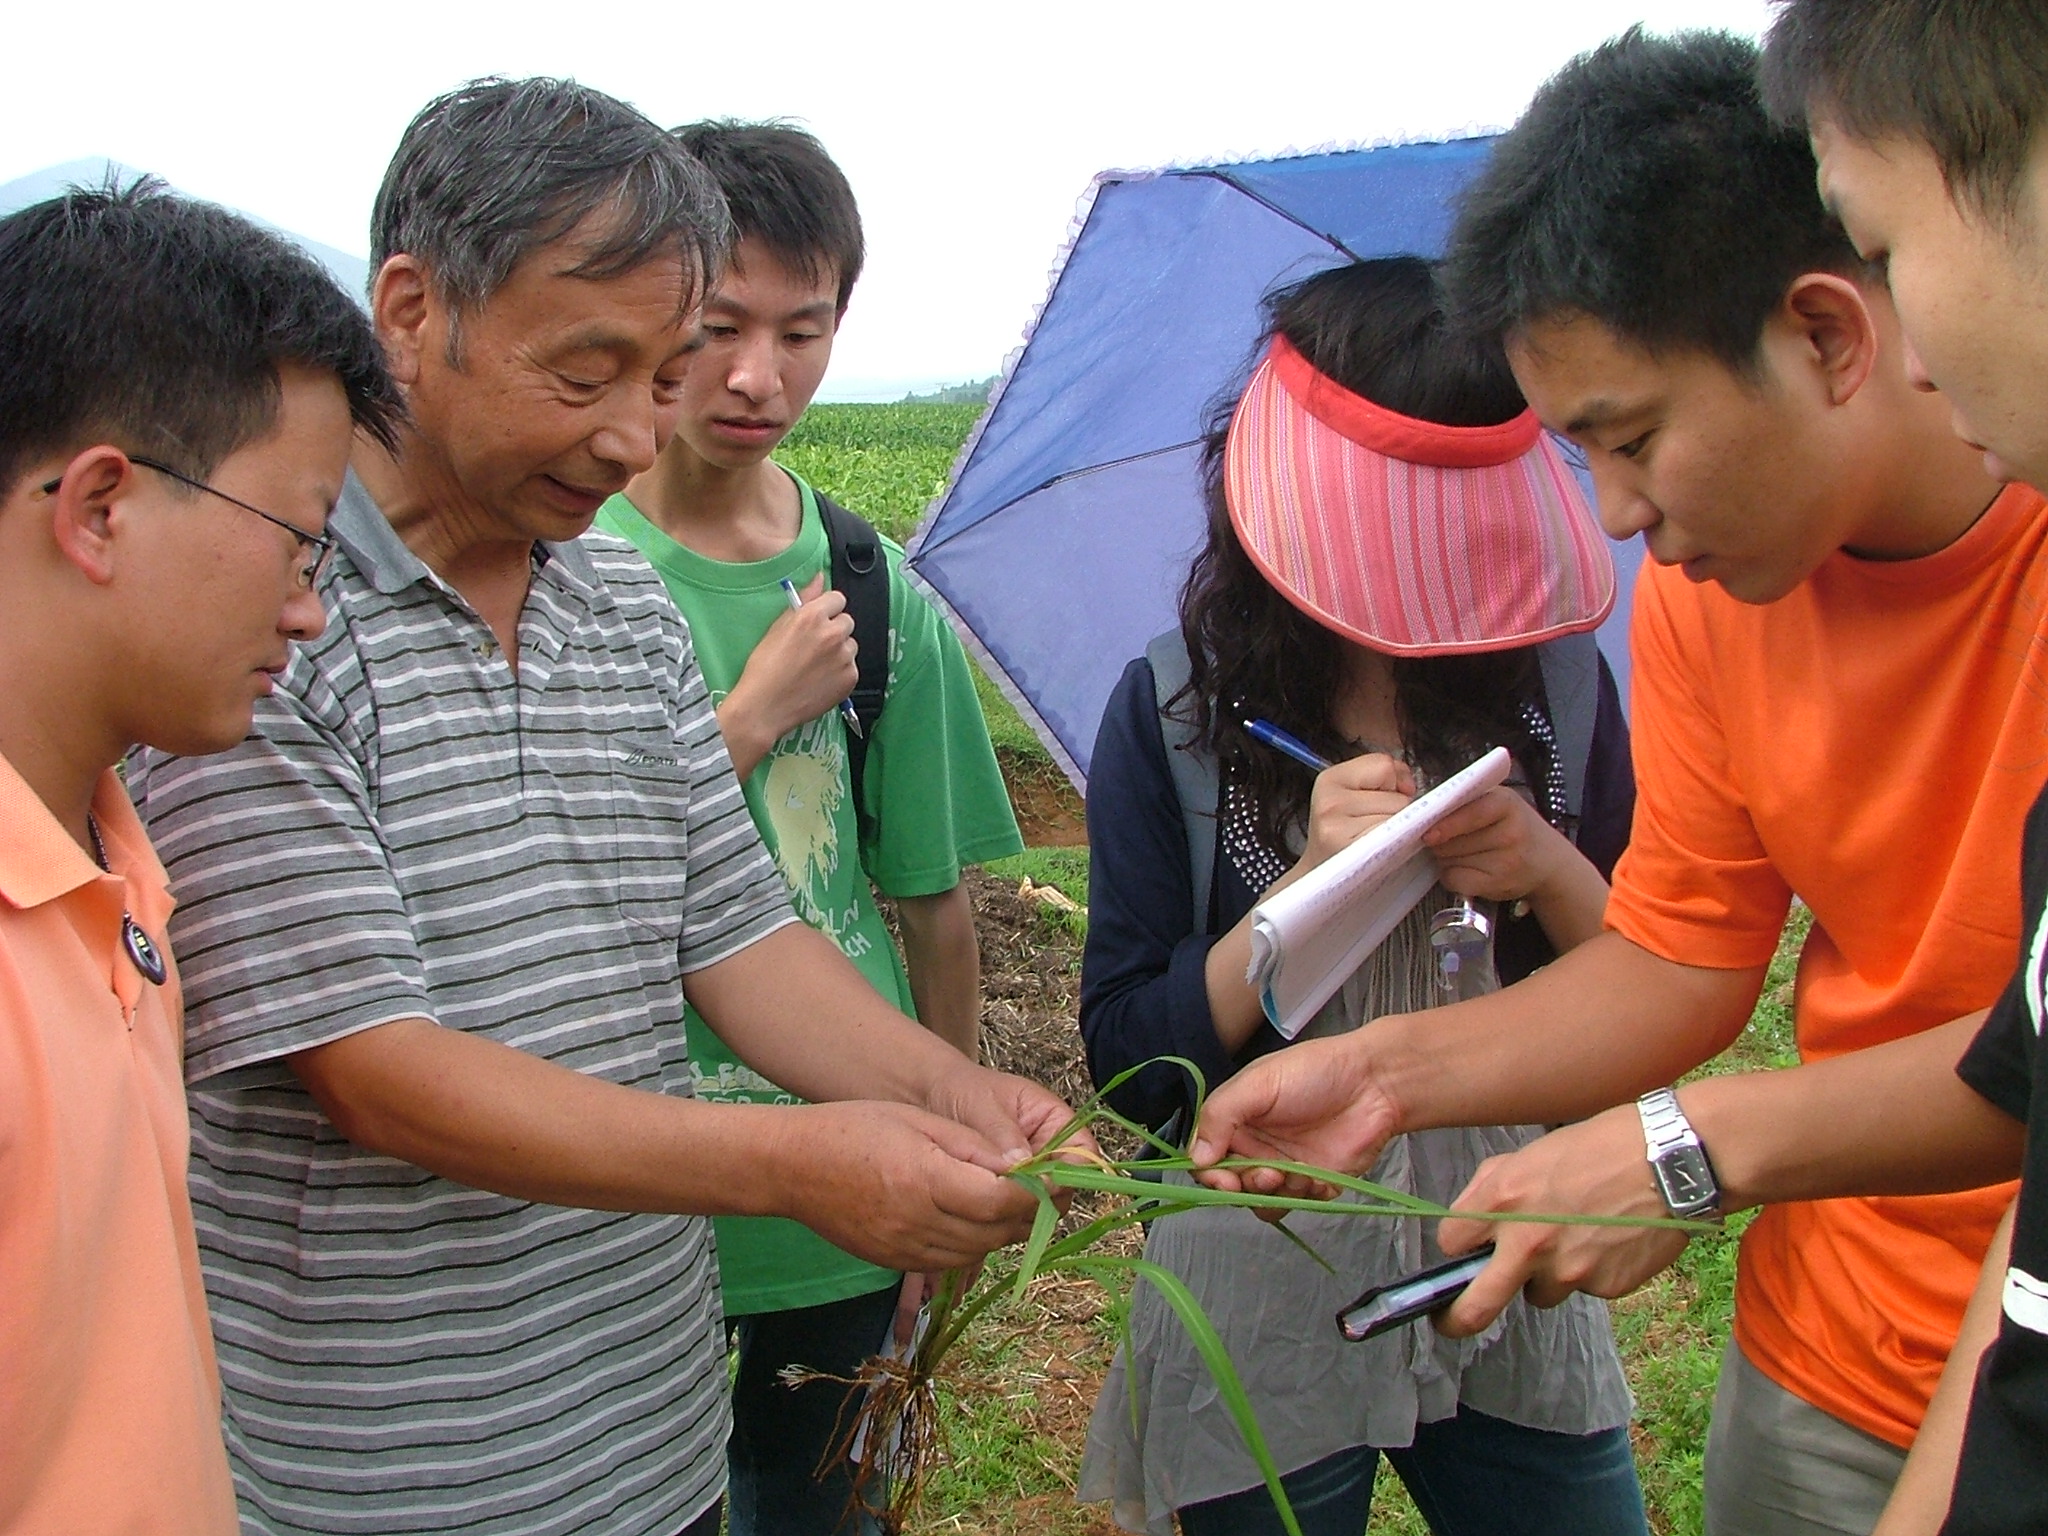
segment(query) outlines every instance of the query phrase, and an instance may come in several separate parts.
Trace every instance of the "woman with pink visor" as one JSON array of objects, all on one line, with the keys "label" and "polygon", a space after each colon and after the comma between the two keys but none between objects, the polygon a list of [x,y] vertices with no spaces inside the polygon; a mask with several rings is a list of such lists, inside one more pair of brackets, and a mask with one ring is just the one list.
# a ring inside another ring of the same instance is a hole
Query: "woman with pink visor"
[{"label": "woman with pink visor", "polygon": [[[1611,866],[1625,844],[1634,796],[1620,700],[1590,635],[1614,604],[1614,566],[1575,479],[1522,400],[1502,355],[1448,331],[1429,263],[1394,257],[1327,270],[1270,298],[1267,349],[1208,438],[1209,535],[1180,596],[1181,624],[1128,667],[1107,708],[1091,763],[1088,810],[1093,860],[1080,1018],[1096,1082],[1164,1054],[1193,1060],[1213,1086],[1254,1056],[1285,1047],[1246,980],[1251,907],[1495,745],[1510,748],[1516,772],[1432,833],[1440,880],[1301,1033],[1332,1034],[1518,979],[1599,930]],[[1335,1269],[1334,1275],[1248,1212],[1220,1209],[1177,1215],[1152,1229],[1145,1252],[1184,1278],[1217,1326],[1244,1379],[1306,1536],[1360,1536],[1383,1451],[1438,1536],[1642,1536],[1647,1527],[1626,1431],[1631,1406],[1602,1302],[1581,1296],[1549,1312],[1517,1302],[1488,1335],[1453,1342],[1421,1322],[1360,1344],[1340,1337],[1333,1317],[1361,1291],[1441,1261],[1430,1223],[1296,1214],[1288,1225]],[[1283,1530],[1258,1470],[1192,1344],[1160,1297],[1141,1284],[1132,1297],[1129,1334],[1094,1410],[1079,1497],[1112,1500],[1119,1525],[1163,1536],[1266,1536]],[[1395,1139],[1370,1177],[1442,1203],[1455,1197],[1484,1158],[1533,1140],[1539,1126],[1432,1130]],[[1116,1106],[1156,1127],[1185,1126],[1192,1084],[1179,1068],[1155,1064],[1117,1091]],[[1254,720],[1297,739],[1293,756],[1246,728]]]}]

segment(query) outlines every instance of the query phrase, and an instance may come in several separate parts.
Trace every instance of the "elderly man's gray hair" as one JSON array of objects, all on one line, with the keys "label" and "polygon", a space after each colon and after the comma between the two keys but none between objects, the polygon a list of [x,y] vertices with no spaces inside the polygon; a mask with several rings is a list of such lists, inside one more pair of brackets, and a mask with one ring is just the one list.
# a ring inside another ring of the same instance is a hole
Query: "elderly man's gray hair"
[{"label": "elderly man's gray hair", "polygon": [[573,274],[594,279],[620,276],[660,257],[681,256],[692,283],[680,303],[690,309],[723,265],[731,239],[726,204],[712,177],[674,138],[627,104],[573,81],[477,79],[428,103],[409,125],[388,169],[372,210],[372,274],[394,254],[406,253],[423,262],[436,289],[457,314],[480,307],[506,282],[521,259],[590,223]]}]

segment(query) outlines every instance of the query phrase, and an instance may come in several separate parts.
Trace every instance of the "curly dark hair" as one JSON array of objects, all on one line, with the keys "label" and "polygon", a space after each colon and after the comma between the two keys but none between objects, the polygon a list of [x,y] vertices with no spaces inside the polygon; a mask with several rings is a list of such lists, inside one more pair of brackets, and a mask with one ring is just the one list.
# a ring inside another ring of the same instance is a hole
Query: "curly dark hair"
[{"label": "curly dark hair", "polygon": [[[1305,769],[1248,737],[1242,721],[1262,717],[1290,731],[1334,761],[1354,756],[1374,745],[1344,739],[1332,724],[1330,706],[1344,669],[1344,640],[1291,604],[1252,563],[1231,524],[1222,484],[1223,454],[1236,394],[1212,409],[1203,462],[1209,512],[1207,544],[1192,564],[1178,604],[1190,665],[1190,682],[1167,706],[1192,726],[1196,745],[1214,754],[1224,779],[1250,795],[1256,834],[1271,852],[1291,859],[1290,839],[1305,825],[1312,783]],[[1268,296],[1266,337],[1281,334],[1320,372],[1389,410],[1450,426],[1486,426],[1512,419],[1526,408],[1498,343],[1476,339],[1448,327],[1433,264],[1416,257],[1393,257],[1332,268]],[[1403,752],[1432,781],[1448,776],[1494,745],[1506,745],[1535,783],[1550,769],[1548,749],[1530,721],[1530,709],[1543,709],[1541,671],[1535,647],[1430,658],[1391,658]]]}]

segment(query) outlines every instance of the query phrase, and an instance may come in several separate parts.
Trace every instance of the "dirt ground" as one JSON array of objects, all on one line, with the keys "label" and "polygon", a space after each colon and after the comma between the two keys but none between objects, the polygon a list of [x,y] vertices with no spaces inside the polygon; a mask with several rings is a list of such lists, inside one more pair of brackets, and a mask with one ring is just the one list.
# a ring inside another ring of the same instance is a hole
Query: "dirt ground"
[{"label": "dirt ground", "polygon": [[989,1065],[1039,1081],[1074,1104],[1092,1092],[1082,1056],[1077,1022],[1080,938],[1049,920],[1042,905],[1019,894],[1016,884],[992,876],[977,868],[966,872],[981,946],[983,1058]]},{"label": "dirt ground", "polygon": [[[947,1388],[956,1398],[997,1400],[1005,1413],[1058,1448],[1045,1457],[1046,1468],[1067,1491],[992,1494],[966,1507],[928,1508],[914,1531],[979,1536],[1111,1536],[1117,1529],[1102,1506],[1077,1507],[1071,1496],[1087,1422],[1112,1350],[1097,1322],[1107,1302],[1099,1285],[1075,1277],[1054,1275],[1033,1284],[1024,1316],[1009,1319],[1021,1347],[976,1349],[947,1375]],[[975,869],[968,872],[982,952],[982,1055],[989,1064],[1042,1082],[1073,1104],[1091,1094],[1076,1021],[1081,941],[1076,934],[1048,918],[1040,904],[1019,895],[1016,885]],[[1049,794],[1038,802],[1019,795],[1020,818],[1041,808],[1079,828],[1079,804],[1067,790],[1064,804]],[[1026,840],[1045,847],[1042,818]]]},{"label": "dirt ground", "polygon": [[1002,766],[1018,822],[1027,847],[1079,847],[1087,843],[1084,809],[1080,798],[1059,770],[1044,762],[1022,765],[1004,756]]}]

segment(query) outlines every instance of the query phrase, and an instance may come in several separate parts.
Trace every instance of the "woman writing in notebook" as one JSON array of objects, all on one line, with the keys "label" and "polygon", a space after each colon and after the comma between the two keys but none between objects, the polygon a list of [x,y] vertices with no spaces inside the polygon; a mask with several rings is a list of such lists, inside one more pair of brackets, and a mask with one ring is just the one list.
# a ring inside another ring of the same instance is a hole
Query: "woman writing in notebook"
[{"label": "woman writing in notebook", "polygon": [[[1162,1054],[1192,1059],[1212,1086],[1254,1056],[1285,1047],[1246,980],[1252,908],[1496,745],[1511,750],[1514,775],[1431,830],[1440,880],[1301,1031],[1326,1035],[1519,978],[1599,930],[1609,870],[1626,839],[1634,795],[1619,699],[1589,634],[1613,605],[1614,568],[1573,477],[1527,411],[1501,354],[1447,334],[1430,265],[1397,257],[1325,271],[1271,298],[1268,345],[1241,396],[1219,415],[1208,441],[1209,534],[1181,593],[1181,625],[1128,667],[1104,714],[1088,781],[1092,864],[1080,1019],[1097,1083]],[[1358,1345],[1342,1340],[1332,1319],[1358,1292],[1442,1259],[1420,1221],[1295,1215],[1288,1225],[1331,1264],[1334,1275],[1248,1212],[1213,1209],[1159,1223],[1146,1253],[1187,1280],[1238,1364],[1307,1536],[1359,1536],[1383,1449],[1438,1536],[1642,1536],[1644,1517],[1625,1428],[1630,1406],[1602,1303],[1581,1296],[1547,1313],[1516,1302],[1494,1334],[1450,1342],[1422,1323]],[[1258,1471],[1193,1347],[1158,1295],[1140,1284],[1131,1301],[1130,1335],[1094,1410],[1079,1496],[1114,1499],[1120,1525],[1162,1535],[1249,1536],[1282,1530]],[[1370,1177],[1447,1203],[1484,1158],[1533,1138],[1538,1127],[1430,1131],[1396,1139]],[[1113,1102],[1156,1127],[1185,1120],[1191,1085],[1180,1069],[1159,1064],[1125,1084]],[[1252,720],[1278,727],[1331,766],[1316,772],[1246,729]]]}]

